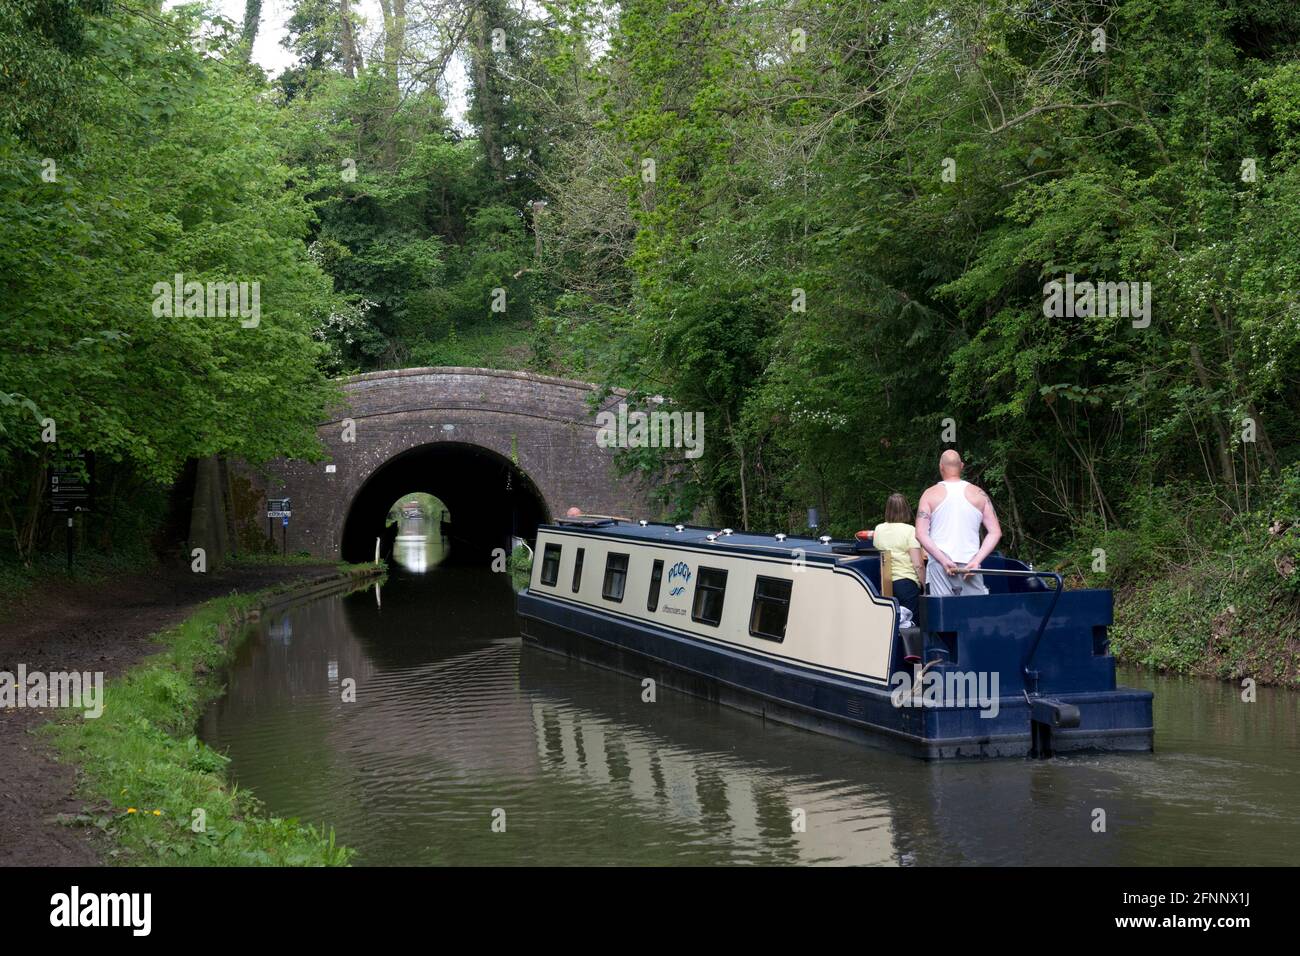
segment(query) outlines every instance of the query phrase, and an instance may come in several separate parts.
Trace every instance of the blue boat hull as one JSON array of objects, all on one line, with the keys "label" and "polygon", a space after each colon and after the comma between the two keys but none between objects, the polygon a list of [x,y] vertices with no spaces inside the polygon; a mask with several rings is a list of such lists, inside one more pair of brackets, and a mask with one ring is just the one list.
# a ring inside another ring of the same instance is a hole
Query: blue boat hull
[{"label": "blue boat hull", "polygon": [[[1033,704],[1021,684],[1004,681],[995,708],[972,706],[926,706],[922,697],[902,696],[877,683],[840,677],[690,637],[681,633],[525,592],[518,594],[518,610],[525,639],[541,647],[687,693],[786,724],[927,759],[1026,756],[1044,750],[1043,723],[1031,719]],[[1153,749],[1152,696],[1148,691],[1114,688],[1112,675],[1110,689],[1094,690],[1063,686],[1051,693],[1051,703],[1078,708],[1078,726],[1050,729],[1050,753],[1144,751]],[[936,680],[957,669],[957,664],[943,662],[930,670]],[[936,605],[935,623],[940,624],[942,606]]]}]

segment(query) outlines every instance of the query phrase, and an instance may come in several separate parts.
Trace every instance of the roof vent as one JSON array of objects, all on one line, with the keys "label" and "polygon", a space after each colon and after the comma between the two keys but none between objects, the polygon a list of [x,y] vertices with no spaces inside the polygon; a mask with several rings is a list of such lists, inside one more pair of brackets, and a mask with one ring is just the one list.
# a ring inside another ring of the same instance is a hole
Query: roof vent
[{"label": "roof vent", "polygon": [[820,536],[818,540],[824,545],[827,545],[831,543],[832,539],[831,535],[824,535]]},{"label": "roof vent", "polygon": [[778,542],[782,542],[786,540],[787,535],[783,533],[778,533],[774,536]]},{"label": "roof vent", "polygon": [[729,528],[724,528],[721,532],[722,535],[727,536],[734,534],[733,529]]},{"label": "roof vent", "polygon": [[641,527],[645,527],[648,525],[648,521],[644,519],[639,519],[638,523]]},{"label": "roof vent", "polygon": [[717,540],[715,539],[719,536],[715,533],[711,533],[706,536],[707,540],[711,542]]},{"label": "roof vent", "polygon": [[675,527],[676,532],[680,532],[684,531],[684,525],[680,524],[676,524]]}]

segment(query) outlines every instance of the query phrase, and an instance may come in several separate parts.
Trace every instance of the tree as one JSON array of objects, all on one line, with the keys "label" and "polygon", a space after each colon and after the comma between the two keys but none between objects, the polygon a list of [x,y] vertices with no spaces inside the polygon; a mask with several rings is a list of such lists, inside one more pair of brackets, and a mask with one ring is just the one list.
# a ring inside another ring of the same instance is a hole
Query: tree
[{"label": "tree", "polygon": [[[175,480],[189,459],[221,453],[257,462],[281,455],[314,456],[318,451],[313,429],[335,392],[317,366],[324,350],[311,333],[337,304],[327,278],[310,259],[304,243],[311,211],[270,141],[259,133],[273,123],[273,106],[252,95],[249,78],[189,42],[203,24],[189,8],[164,15],[168,30],[118,12],[83,19],[82,102],[96,104],[75,125],[79,147],[58,156],[53,168],[8,126],[0,134],[0,257],[6,278],[0,288],[0,392],[0,504],[17,552],[29,556],[47,525],[40,494],[44,461],[55,451],[93,451],[104,467],[162,487]],[[240,286],[242,311],[223,309],[227,282]],[[179,310],[171,291],[179,275],[183,294]],[[186,282],[218,292],[189,294]]]},{"label": "tree", "polygon": [[245,10],[241,34],[242,55],[245,62],[249,62],[258,31],[262,4],[262,0],[245,0]]}]

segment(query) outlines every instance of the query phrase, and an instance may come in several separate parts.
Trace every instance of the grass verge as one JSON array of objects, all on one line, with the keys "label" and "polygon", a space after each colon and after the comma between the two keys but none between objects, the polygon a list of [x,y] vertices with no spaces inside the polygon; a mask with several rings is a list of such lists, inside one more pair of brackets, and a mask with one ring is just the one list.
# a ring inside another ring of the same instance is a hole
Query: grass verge
[{"label": "grass verge", "polygon": [[[333,831],[289,818],[270,816],[253,794],[230,783],[226,775],[227,757],[198,740],[194,731],[203,707],[222,692],[221,672],[248,631],[251,616],[274,595],[291,591],[305,582],[299,580],[245,595],[237,594],[207,602],[181,624],[159,635],[163,651],[145,660],[105,687],[103,715],[90,721],[76,714],[43,726],[65,758],[79,766],[81,791],[91,809],[68,822],[96,827],[109,839],[109,859],[127,865],[241,866],[246,865],[346,865],[353,852],[335,842]],[[340,570],[359,578],[374,571],[374,565],[340,565]]]},{"label": "grass verge", "polygon": [[1300,688],[1300,601],[1277,569],[1277,563],[1264,549],[1238,546],[1213,551],[1168,572],[1158,580],[1137,584],[1117,594],[1112,644],[1118,659],[1158,670],[1237,681],[1249,677],[1258,684]]}]

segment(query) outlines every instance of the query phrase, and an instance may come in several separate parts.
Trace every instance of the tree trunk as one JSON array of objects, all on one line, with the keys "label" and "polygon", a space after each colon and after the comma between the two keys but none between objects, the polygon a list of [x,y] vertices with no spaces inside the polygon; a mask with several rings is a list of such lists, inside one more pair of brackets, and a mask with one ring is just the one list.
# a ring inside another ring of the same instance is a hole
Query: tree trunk
[{"label": "tree trunk", "polygon": [[[1056,410],[1055,402],[1048,404],[1048,408],[1057,424],[1063,440],[1079,462],[1098,503],[1099,514],[1102,520],[1104,531],[1109,529],[1109,519],[1115,519],[1115,515],[1105,496],[1092,461],[1072,440]],[[1088,511],[1087,494],[1081,482],[1079,490],[1080,500],[1080,513]]]},{"label": "tree trunk", "polygon": [[480,4],[475,13],[475,25],[472,31],[474,84],[474,96],[479,115],[479,131],[488,165],[494,179],[499,183],[505,183],[505,173],[503,153],[497,134],[500,123],[496,93],[491,87],[488,69],[489,59],[492,55],[491,46],[491,25],[485,6]]},{"label": "tree trunk", "polygon": [[253,47],[258,32],[262,5],[262,0],[245,0],[245,12],[241,36],[241,52],[245,63],[250,62]]},{"label": "tree trunk", "polygon": [[360,65],[358,61],[350,9],[350,0],[340,0],[341,45],[342,51],[344,72],[350,78],[354,78]]},{"label": "tree trunk", "polygon": [[24,516],[24,527],[19,537],[18,552],[20,559],[26,564],[30,563],[42,515],[41,505],[46,487],[46,468],[49,456],[43,452],[38,459],[33,474],[33,479],[30,486]]},{"label": "tree trunk", "polygon": [[228,547],[226,524],[220,482],[220,468],[216,456],[209,456],[197,462],[188,547],[191,552],[187,557],[192,557],[193,548],[201,548],[205,551],[206,566],[209,571],[222,566]]},{"label": "tree trunk", "polygon": [[232,480],[232,475],[228,459],[222,455],[218,460],[219,488],[225,520],[225,534],[228,552],[233,555],[239,555],[238,527]]},{"label": "tree trunk", "polygon": [[1226,488],[1236,497],[1236,478],[1230,450],[1230,441],[1226,426],[1221,415],[1214,410],[1210,397],[1213,391],[1208,372],[1203,362],[1198,346],[1193,342],[1189,347],[1189,354],[1200,385],[1206,394],[1205,401],[1210,406],[1209,413],[1217,438],[1217,450],[1221,473]]},{"label": "tree trunk", "polygon": [[405,8],[405,0],[380,0],[381,12],[384,25],[384,68],[391,90],[395,95],[400,93],[400,81],[399,66],[403,51],[406,21]]},{"label": "tree trunk", "polygon": [[1016,553],[1019,547],[1023,528],[1013,484],[1004,466],[1002,478],[1005,487],[1008,493],[1009,513],[1009,524],[1012,530],[1011,539],[1004,548],[1008,553]]},{"label": "tree trunk", "polygon": [[1256,425],[1256,440],[1260,456],[1265,463],[1269,471],[1274,475],[1278,474],[1280,465],[1264,425],[1263,419],[1254,403],[1249,403],[1247,407],[1248,413]]}]

